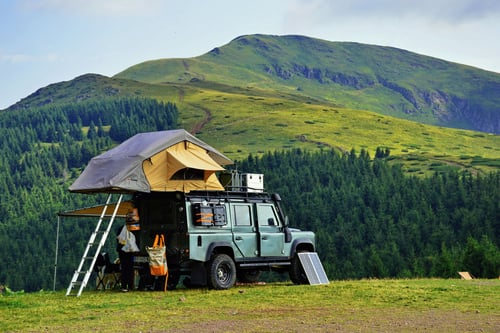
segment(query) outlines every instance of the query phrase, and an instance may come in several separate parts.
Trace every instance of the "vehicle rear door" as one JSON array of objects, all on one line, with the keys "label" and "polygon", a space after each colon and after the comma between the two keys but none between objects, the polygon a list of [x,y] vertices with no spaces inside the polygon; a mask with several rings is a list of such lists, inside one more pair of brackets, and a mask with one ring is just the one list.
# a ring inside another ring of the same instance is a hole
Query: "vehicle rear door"
[{"label": "vehicle rear door", "polygon": [[249,258],[258,256],[258,250],[257,235],[254,215],[253,212],[253,204],[241,202],[242,203],[231,203],[230,207],[233,230],[233,240],[242,257]]}]

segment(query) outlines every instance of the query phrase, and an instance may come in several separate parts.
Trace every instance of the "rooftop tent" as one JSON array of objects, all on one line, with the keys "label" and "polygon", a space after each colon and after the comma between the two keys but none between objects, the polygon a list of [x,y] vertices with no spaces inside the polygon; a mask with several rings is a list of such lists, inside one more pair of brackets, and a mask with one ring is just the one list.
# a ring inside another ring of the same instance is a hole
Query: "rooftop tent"
[{"label": "rooftop tent", "polygon": [[82,193],[105,192],[125,192],[178,191],[188,192],[192,190],[224,190],[214,172],[225,170],[222,166],[234,163],[212,147],[183,130],[170,130],[137,134],[116,147],[92,159],[77,180],[69,187],[69,191]]}]

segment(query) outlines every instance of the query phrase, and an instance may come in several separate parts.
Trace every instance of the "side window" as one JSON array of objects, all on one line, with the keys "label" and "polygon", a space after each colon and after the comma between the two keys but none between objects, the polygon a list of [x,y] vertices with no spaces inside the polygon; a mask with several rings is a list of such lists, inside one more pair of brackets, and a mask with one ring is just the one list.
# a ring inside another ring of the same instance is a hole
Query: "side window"
[{"label": "side window", "polygon": [[258,205],[257,208],[257,213],[258,221],[260,226],[276,226],[276,227],[280,226],[279,224],[279,220],[273,206],[271,205]]},{"label": "side window", "polygon": [[251,211],[251,206],[249,205],[234,205],[233,208],[235,223],[236,226],[251,226],[252,224]]}]

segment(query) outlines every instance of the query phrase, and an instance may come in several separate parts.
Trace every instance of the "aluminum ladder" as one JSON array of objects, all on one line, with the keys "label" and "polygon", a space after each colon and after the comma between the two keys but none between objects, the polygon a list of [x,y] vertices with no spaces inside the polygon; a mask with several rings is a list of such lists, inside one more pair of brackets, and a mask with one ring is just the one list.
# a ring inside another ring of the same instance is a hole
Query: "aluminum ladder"
[{"label": "aluminum ladder", "polygon": [[67,289],[66,296],[80,296],[87,284],[93,271],[93,268],[100,252],[105,243],[114,221],[123,198],[123,194],[120,194],[114,210],[106,225],[105,216],[113,195],[109,194],[95,229],[90,237],[79,265],[73,276]]}]

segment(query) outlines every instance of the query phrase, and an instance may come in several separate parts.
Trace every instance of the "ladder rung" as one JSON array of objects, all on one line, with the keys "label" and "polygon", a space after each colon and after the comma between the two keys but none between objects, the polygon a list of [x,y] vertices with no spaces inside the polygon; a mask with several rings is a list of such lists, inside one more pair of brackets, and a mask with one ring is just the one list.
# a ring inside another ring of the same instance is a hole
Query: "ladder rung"
[{"label": "ladder rung", "polygon": [[[71,296],[80,296],[81,292],[88,281],[92,272],[92,267],[86,271],[82,271],[83,265],[86,260],[96,260],[99,254],[101,249],[104,245],[108,236],[111,227],[115,219],[116,215],[115,215],[123,197],[123,195],[121,194],[116,204],[115,210],[112,218],[108,222],[107,228],[103,230],[100,229],[103,221],[104,214],[106,209],[108,205],[111,200],[111,194],[110,194],[107,201],[104,209],[95,229],[90,238],[84,253],[81,259],[80,264],[71,281],[66,294],[68,297],[75,286],[81,286],[81,287],[77,294]],[[90,251],[90,248],[94,246],[94,244],[98,248],[94,251]],[[97,235],[101,235],[100,240],[95,239]],[[88,256],[89,251],[95,254]],[[81,277],[81,274],[85,274],[85,276]],[[83,279],[79,282],[78,279]]]}]

